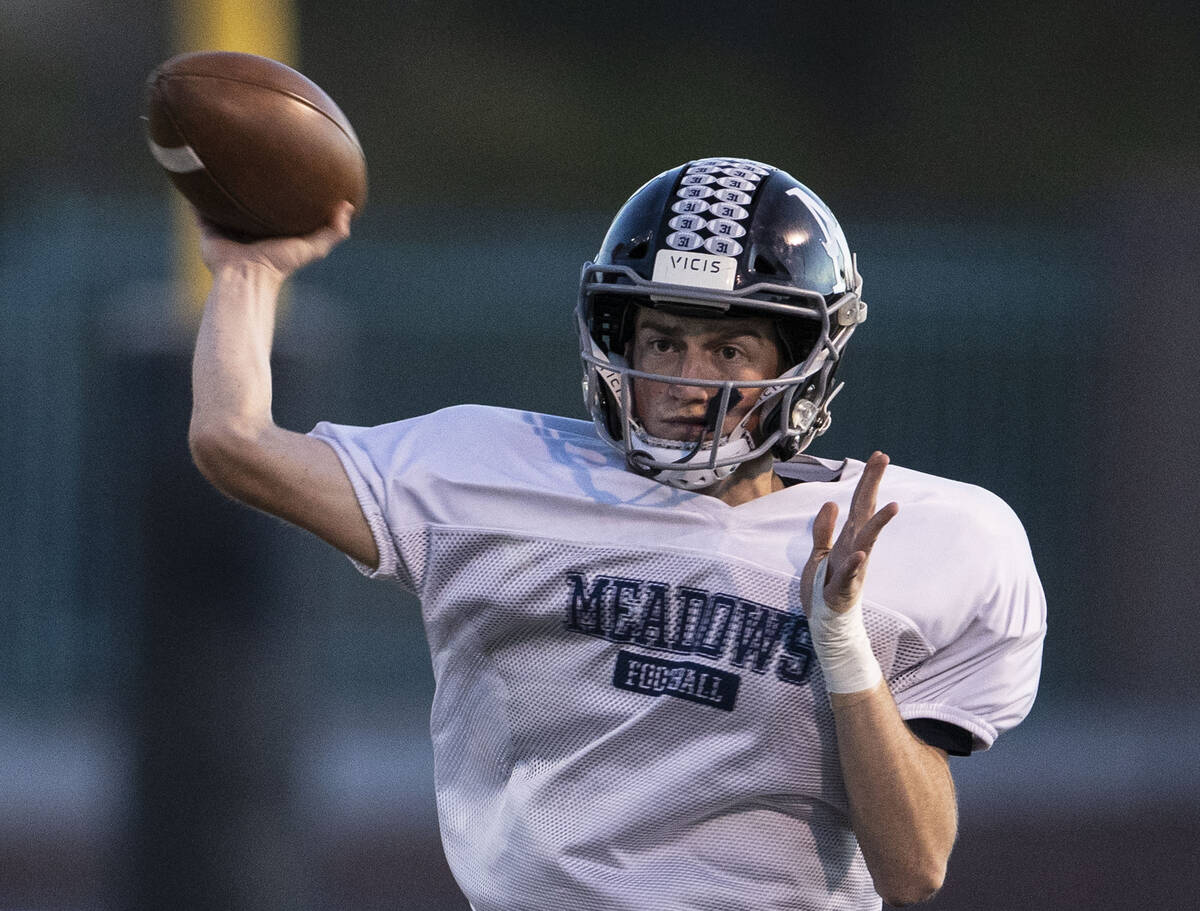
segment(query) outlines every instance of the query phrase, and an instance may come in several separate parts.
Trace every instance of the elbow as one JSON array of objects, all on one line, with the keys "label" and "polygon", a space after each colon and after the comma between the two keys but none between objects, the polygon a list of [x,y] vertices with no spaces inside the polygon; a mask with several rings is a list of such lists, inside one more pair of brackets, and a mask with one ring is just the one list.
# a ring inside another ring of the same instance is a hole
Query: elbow
[{"label": "elbow", "polygon": [[942,887],[945,876],[945,865],[935,866],[931,865],[927,868],[909,870],[906,875],[886,882],[876,882],[876,890],[887,905],[894,907],[905,907],[927,901],[932,898]]},{"label": "elbow", "polygon": [[926,816],[926,825],[907,826],[907,837],[902,833],[906,829],[896,828],[887,843],[895,850],[865,855],[877,892],[890,907],[905,907],[925,902],[933,898],[943,886],[957,831],[957,817],[952,806],[947,813]]},{"label": "elbow", "polygon": [[252,435],[231,426],[216,426],[193,420],[189,429],[188,440],[189,448],[193,462],[202,475],[217,489],[229,496],[240,499],[241,485],[239,481],[244,478],[254,443]]}]

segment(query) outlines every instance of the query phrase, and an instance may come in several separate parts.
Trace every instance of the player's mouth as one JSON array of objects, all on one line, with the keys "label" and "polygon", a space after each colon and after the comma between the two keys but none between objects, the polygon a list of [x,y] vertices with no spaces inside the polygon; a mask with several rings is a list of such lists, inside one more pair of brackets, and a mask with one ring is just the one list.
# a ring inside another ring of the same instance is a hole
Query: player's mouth
[{"label": "player's mouth", "polygon": [[710,431],[709,423],[703,415],[695,417],[688,417],[666,418],[659,421],[660,429],[656,435],[669,439],[684,441],[694,441]]}]

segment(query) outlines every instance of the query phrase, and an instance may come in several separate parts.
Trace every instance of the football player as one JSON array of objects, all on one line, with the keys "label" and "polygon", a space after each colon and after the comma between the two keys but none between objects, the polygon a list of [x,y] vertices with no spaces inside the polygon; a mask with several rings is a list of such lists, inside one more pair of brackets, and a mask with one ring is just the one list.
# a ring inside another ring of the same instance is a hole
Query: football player
[{"label": "football player", "polygon": [[983,750],[1026,715],[1036,692],[1045,620],[1043,596],[1023,529],[1006,504],[982,489],[889,465],[884,455],[828,462],[804,451],[828,425],[838,366],[866,312],[857,265],[837,220],[814,193],[782,170],[748,159],[709,157],[668,170],[641,187],[618,212],[594,262],[583,266],[576,316],[589,421],[470,405],[370,428],[321,423],[307,435],[281,429],[272,421],[269,357],[278,287],[296,269],[327,254],[348,232],[349,209],[313,236],[240,244],[206,229],[203,253],[215,277],[196,346],[191,444],[197,465],[221,491],[318,534],[373,578],[395,580],[420,598],[437,684],[432,713],[436,790],[445,856],[475,911],[861,909],[921,902],[941,887],[956,830],[956,804],[947,756]]}]

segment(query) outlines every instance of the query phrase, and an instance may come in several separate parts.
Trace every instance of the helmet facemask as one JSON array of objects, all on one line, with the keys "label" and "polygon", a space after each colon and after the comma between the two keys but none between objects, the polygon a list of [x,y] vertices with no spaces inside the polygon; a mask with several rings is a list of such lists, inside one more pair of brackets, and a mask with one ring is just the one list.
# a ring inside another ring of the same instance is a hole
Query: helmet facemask
[{"label": "helmet facemask", "polygon": [[[584,398],[600,435],[623,454],[630,469],[676,487],[702,490],[728,477],[742,464],[770,452],[783,459],[796,455],[829,426],[829,417],[825,407],[837,390],[831,385],[841,351],[853,328],[837,325],[840,310],[858,304],[857,295],[846,295],[829,306],[820,295],[806,295],[791,289],[771,289],[794,297],[788,305],[762,299],[736,308],[737,315],[772,315],[776,318],[786,369],[778,376],[754,381],[686,378],[636,370],[624,356],[638,305],[656,305],[653,283],[621,285],[616,295],[609,268],[588,263],[584,270],[577,316],[584,374]],[[663,439],[649,433],[638,418],[633,391],[633,379],[668,385],[712,388],[704,430],[696,440]],[[749,395],[757,398],[734,428],[714,442],[716,428],[724,428],[727,414]],[[695,302],[683,309],[676,298],[664,305],[664,309],[713,316],[729,309]],[[806,350],[796,351],[783,339],[808,338]],[[803,330],[788,333],[788,324],[804,321]],[[749,429],[755,414],[760,418],[753,433]]]}]

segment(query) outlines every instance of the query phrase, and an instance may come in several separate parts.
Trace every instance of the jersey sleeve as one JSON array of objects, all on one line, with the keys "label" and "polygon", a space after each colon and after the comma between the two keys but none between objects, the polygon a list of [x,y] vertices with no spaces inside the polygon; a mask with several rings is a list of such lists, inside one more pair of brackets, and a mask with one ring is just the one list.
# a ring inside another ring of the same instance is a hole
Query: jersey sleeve
[{"label": "jersey sleeve", "polygon": [[308,434],[327,443],[333,448],[349,478],[361,509],[373,535],[379,555],[379,565],[374,569],[351,558],[357,569],[369,578],[395,581],[414,594],[419,594],[424,581],[425,558],[429,533],[429,509],[421,494],[424,460],[431,455],[427,443],[433,421],[427,416],[370,427],[359,427],[321,422]]},{"label": "jersey sleeve", "polygon": [[937,616],[919,625],[933,653],[891,684],[903,720],[930,719],[959,727],[971,734],[973,752],[989,748],[999,734],[1017,725],[1029,712],[1037,692],[1046,624],[1046,602],[1024,530],[1007,505],[989,495],[988,510],[963,524],[947,523],[949,546],[929,549],[935,562],[923,569],[932,586],[942,584],[942,591],[926,590],[924,608]]},{"label": "jersey sleeve", "polygon": [[322,422],[309,435],[328,443],[339,456],[376,543],[381,560],[377,569],[357,565],[368,577],[395,580],[420,597],[424,592],[429,548],[435,529],[506,528],[537,522],[525,508],[533,497],[543,503],[542,518],[551,513],[569,526],[592,517],[591,501],[581,499],[575,512],[563,513],[544,505],[554,492],[590,481],[595,459],[610,459],[607,445],[597,438],[590,422],[482,405],[456,405],[419,417],[371,427],[356,427]]}]

